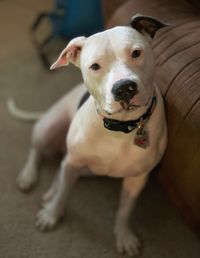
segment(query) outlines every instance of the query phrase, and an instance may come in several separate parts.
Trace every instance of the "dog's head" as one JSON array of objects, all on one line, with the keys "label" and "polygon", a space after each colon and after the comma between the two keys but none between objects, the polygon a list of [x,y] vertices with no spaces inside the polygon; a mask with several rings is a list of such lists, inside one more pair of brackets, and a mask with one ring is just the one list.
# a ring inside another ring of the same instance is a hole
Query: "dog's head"
[{"label": "dog's head", "polygon": [[51,67],[51,69],[68,65],[70,61],[81,69],[85,85],[90,93],[95,99],[99,110],[108,114],[113,114],[132,109],[148,105],[153,93],[153,85],[155,68],[153,52],[151,46],[151,41],[157,31],[167,25],[154,18],[141,15],[137,15],[132,18],[129,27],[121,26],[110,29],[93,35],[89,37],[79,37],[72,40],[62,52],[58,59]]}]

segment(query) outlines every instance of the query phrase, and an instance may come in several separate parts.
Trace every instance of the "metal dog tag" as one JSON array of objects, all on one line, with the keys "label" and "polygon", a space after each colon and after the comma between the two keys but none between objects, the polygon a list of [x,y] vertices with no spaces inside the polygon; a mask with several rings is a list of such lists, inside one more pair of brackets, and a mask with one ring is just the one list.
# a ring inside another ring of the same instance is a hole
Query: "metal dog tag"
[{"label": "metal dog tag", "polygon": [[149,136],[148,131],[144,128],[144,124],[142,122],[138,127],[135,137],[134,142],[135,146],[136,144],[137,146],[145,149],[146,148],[149,146]]}]

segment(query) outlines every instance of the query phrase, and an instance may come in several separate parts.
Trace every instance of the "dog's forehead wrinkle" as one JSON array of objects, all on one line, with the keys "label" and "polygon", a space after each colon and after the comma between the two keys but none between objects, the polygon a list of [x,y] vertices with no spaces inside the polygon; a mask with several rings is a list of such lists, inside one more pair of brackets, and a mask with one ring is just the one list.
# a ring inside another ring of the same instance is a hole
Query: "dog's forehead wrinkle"
[{"label": "dog's forehead wrinkle", "polygon": [[134,38],[137,42],[138,40],[142,42],[144,37],[137,31],[129,27],[123,26],[119,26],[114,28],[109,31],[111,32],[107,31],[110,37],[113,38],[113,34],[114,35],[116,39],[125,39],[129,40],[127,39],[133,40]]},{"label": "dog's forehead wrinkle", "polygon": [[98,48],[102,46],[103,45],[109,44],[109,38],[107,33],[105,32],[107,31],[102,31],[104,32],[100,32],[93,35],[89,37],[88,37],[87,41],[85,45],[85,47],[90,47],[92,45],[93,48],[95,45],[99,47]]},{"label": "dog's forehead wrinkle", "polygon": [[86,43],[83,49],[82,53],[82,57],[86,63],[91,64],[94,62],[101,62],[101,60],[103,60],[106,55],[106,59],[107,58],[112,55],[112,51],[108,50],[111,49],[110,42],[109,38],[106,33],[102,32],[103,33],[98,33],[88,38]]},{"label": "dog's forehead wrinkle", "polygon": [[[111,30],[108,37],[109,37],[110,40],[109,41],[112,49],[117,53],[118,53],[124,50],[125,51],[129,51],[135,49],[143,49],[145,48],[147,43],[143,36],[140,33],[133,29],[128,27],[119,26],[112,29]],[[114,38],[115,40],[112,39]]]}]

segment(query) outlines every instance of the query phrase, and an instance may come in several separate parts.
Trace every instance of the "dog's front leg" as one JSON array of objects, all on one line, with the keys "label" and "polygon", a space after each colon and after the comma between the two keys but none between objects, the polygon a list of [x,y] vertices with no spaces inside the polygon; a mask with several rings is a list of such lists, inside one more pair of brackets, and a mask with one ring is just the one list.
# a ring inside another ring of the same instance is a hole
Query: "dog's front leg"
[{"label": "dog's front leg", "polygon": [[65,207],[66,201],[70,190],[77,180],[79,176],[79,171],[68,164],[67,157],[65,157],[61,164],[61,166],[57,180],[55,184],[53,184],[53,188],[50,190],[51,194],[46,202],[44,202],[43,207],[38,213],[37,215],[36,226],[41,230],[47,230],[53,228],[55,224],[56,224],[63,214]]},{"label": "dog's front leg", "polygon": [[125,252],[132,256],[137,255],[138,255],[139,251],[140,243],[138,239],[131,231],[129,225],[129,220],[131,212],[134,207],[136,203],[137,198],[144,186],[147,180],[148,176],[149,175],[144,174],[139,176],[126,178],[123,180],[120,201],[115,224],[114,232],[116,236],[116,240],[117,250],[121,253]]}]

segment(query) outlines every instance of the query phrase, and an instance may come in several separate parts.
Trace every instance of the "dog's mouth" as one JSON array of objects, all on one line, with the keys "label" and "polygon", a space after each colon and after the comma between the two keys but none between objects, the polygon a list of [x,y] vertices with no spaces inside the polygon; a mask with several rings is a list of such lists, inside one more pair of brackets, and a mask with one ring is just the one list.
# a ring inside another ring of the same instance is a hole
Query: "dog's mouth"
[{"label": "dog's mouth", "polygon": [[104,112],[108,115],[112,115],[126,111],[125,112],[133,111],[139,108],[146,106],[148,106],[152,98],[153,97],[149,96],[146,103],[141,105],[134,103],[134,101],[130,102],[125,102],[121,101],[119,102],[120,106],[120,108],[116,108],[115,110],[115,108],[107,110],[108,109],[104,109]]},{"label": "dog's mouth", "polygon": [[131,110],[135,109],[141,106],[139,105],[137,105],[133,103],[123,102],[121,100],[120,104],[122,108],[122,110],[128,111]]},{"label": "dog's mouth", "polygon": [[139,105],[127,105],[123,103],[124,104],[121,104],[122,107],[116,110],[109,111],[105,109],[104,110],[106,114],[111,115],[112,115],[123,112],[124,111],[132,111],[140,107]]}]

